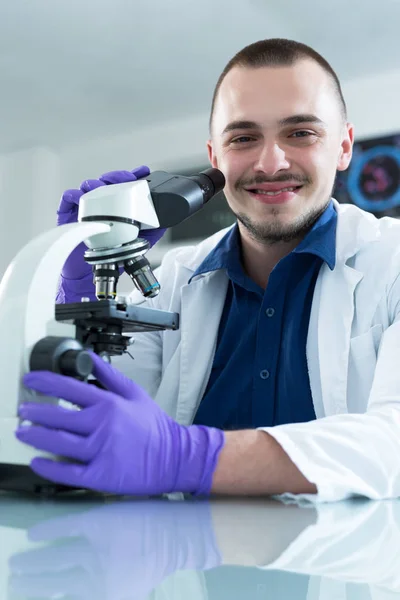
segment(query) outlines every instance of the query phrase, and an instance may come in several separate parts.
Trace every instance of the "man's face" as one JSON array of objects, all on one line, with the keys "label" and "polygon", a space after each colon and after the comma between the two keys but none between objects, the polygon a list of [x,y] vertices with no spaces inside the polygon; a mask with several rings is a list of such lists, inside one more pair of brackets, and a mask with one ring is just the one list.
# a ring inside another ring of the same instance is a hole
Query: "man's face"
[{"label": "man's face", "polygon": [[225,194],[231,208],[238,218],[241,232],[265,243],[298,238],[310,227],[329,202],[337,170],[346,170],[351,159],[353,132],[352,125],[345,124],[333,83],[328,74],[315,61],[303,60],[289,67],[234,68],[227,74],[220,88],[214,110],[211,139],[208,143],[210,163],[224,173],[226,179]]}]

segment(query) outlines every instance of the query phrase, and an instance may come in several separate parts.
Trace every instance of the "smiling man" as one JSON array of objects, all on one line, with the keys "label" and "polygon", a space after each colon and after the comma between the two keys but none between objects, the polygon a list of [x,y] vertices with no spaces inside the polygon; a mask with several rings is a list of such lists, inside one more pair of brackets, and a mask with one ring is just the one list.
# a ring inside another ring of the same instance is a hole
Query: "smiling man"
[{"label": "smiling man", "polygon": [[[16,432],[20,440],[79,462],[75,464],[34,459],[32,469],[53,481],[111,492],[138,494],[180,491],[201,494],[283,494],[319,501],[339,500],[356,494],[376,499],[400,496],[400,381],[398,359],[400,352],[400,223],[393,219],[377,219],[352,205],[340,205],[331,198],[336,172],[347,168],[351,159],[353,136],[338,78],[325,60],[311,48],[291,40],[269,39],[247,46],[228,63],[217,84],[212,104],[208,150],[211,164],[225,173],[225,195],[238,223],[193,247],[171,251],[164,259],[158,274],[162,290],[156,299],[146,301],[150,306],[181,313],[181,331],[139,334],[134,347],[135,361],[120,357],[115,363],[127,378],[95,357],[95,374],[109,392],[52,373],[32,373],[24,379],[27,386],[53,396],[60,396],[82,407],[80,412],[55,407],[28,404],[21,407],[21,416],[34,424]],[[71,302],[81,295],[94,297],[92,275],[79,249],[67,261],[60,280],[59,301]],[[96,186],[135,180],[149,173],[145,168],[107,173],[98,180],[85,180],[80,189],[65,191],[58,211],[58,224],[75,221],[80,196]]]},{"label": "smiling man", "polygon": [[[329,204],[337,170],[345,170],[350,163],[353,139],[353,127],[346,122],[346,109],[339,82],[331,67],[315,52],[301,45],[283,40],[267,40],[246,48],[230,61],[220,77],[214,93],[210,122],[211,139],[208,144],[210,163],[224,172],[227,181],[225,193],[231,208],[238,218],[240,235],[245,256],[258,248],[263,255],[268,254],[269,270],[304,237]],[[265,255],[260,264],[260,281],[266,282]],[[250,257],[247,261],[252,266]]]}]

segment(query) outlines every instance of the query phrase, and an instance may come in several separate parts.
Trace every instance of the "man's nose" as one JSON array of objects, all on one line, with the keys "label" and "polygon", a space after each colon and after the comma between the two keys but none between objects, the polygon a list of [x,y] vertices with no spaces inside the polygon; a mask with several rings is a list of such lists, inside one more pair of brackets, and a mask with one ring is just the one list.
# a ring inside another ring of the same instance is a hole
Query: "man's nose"
[{"label": "man's nose", "polygon": [[273,143],[265,143],[261,149],[254,165],[254,170],[258,172],[262,172],[270,176],[275,176],[280,170],[286,170],[290,168],[290,163],[283,148],[282,148],[275,142]]}]

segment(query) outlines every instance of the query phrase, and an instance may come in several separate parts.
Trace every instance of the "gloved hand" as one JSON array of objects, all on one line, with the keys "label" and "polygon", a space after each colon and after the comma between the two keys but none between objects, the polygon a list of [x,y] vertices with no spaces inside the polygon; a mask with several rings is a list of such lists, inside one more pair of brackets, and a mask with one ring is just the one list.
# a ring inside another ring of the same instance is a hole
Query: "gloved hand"
[{"label": "gloved hand", "polygon": [[74,512],[40,522],[28,530],[29,550],[12,555],[9,564],[10,575],[9,589],[16,597],[49,599],[60,596],[83,600],[94,598],[98,600],[143,600],[168,577],[179,570],[204,570],[220,566],[222,560],[214,535],[210,503],[201,501],[171,501],[160,499],[115,502],[78,513]]},{"label": "gloved hand", "polygon": [[[65,263],[60,277],[56,300],[57,303],[79,302],[83,296],[88,297],[92,300],[96,300],[93,279],[92,268],[84,259],[84,254],[87,248],[82,241],[72,252]],[[76,222],[78,216],[79,202],[82,195],[101,186],[135,181],[148,176],[151,170],[146,166],[141,166],[129,171],[114,171],[103,174],[99,179],[89,179],[82,182],[80,188],[66,190],[63,194],[57,212],[57,225],[61,225]],[[149,241],[151,248],[162,237],[167,229],[156,229],[142,230],[139,235]]]},{"label": "gloved hand", "polygon": [[37,457],[30,463],[33,471],[45,478],[62,484],[118,494],[143,495],[159,494],[177,491],[199,494],[209,494],[218,457],[225,440],[223,430],[201,426],[181,426],[164,412],[141,387],[108,364],[91,352],[94,364],[93,374],[107,390],[68,377],[49,372],[33,371],[24,376],[24,385],[46,395],[62,398],[81,407],[81,411],[70,410],[54,405],[36,402],[21,404],[18,416],[34,424],[19,427],[16,433],[18,439],[39,449],[74,460],[80,463],[65,463]]}]

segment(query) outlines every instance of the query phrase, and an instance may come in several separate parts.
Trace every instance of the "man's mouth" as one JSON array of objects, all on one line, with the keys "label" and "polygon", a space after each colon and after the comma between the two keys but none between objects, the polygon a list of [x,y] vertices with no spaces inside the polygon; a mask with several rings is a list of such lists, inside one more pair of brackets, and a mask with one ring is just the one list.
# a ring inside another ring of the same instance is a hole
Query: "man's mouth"
[{"label": "man's mouth", "polygon": [[275,183],[277,184],[261,184],[257,187],[245,188],[248,192],[259,195],[274,196],[287,192],[297,192],[303,185],[291,185],[291,186]]},{"label": "man's mouth", "polygon": [[299,190],[302,186],[289,186],[291,187],[287,187],[271,190],[267,190],[260,188],[249,189],[246,191],[248,191],[255,194],[262,194],[266,195],[271,196],[277,195],[286,192],[294,192]]}]

